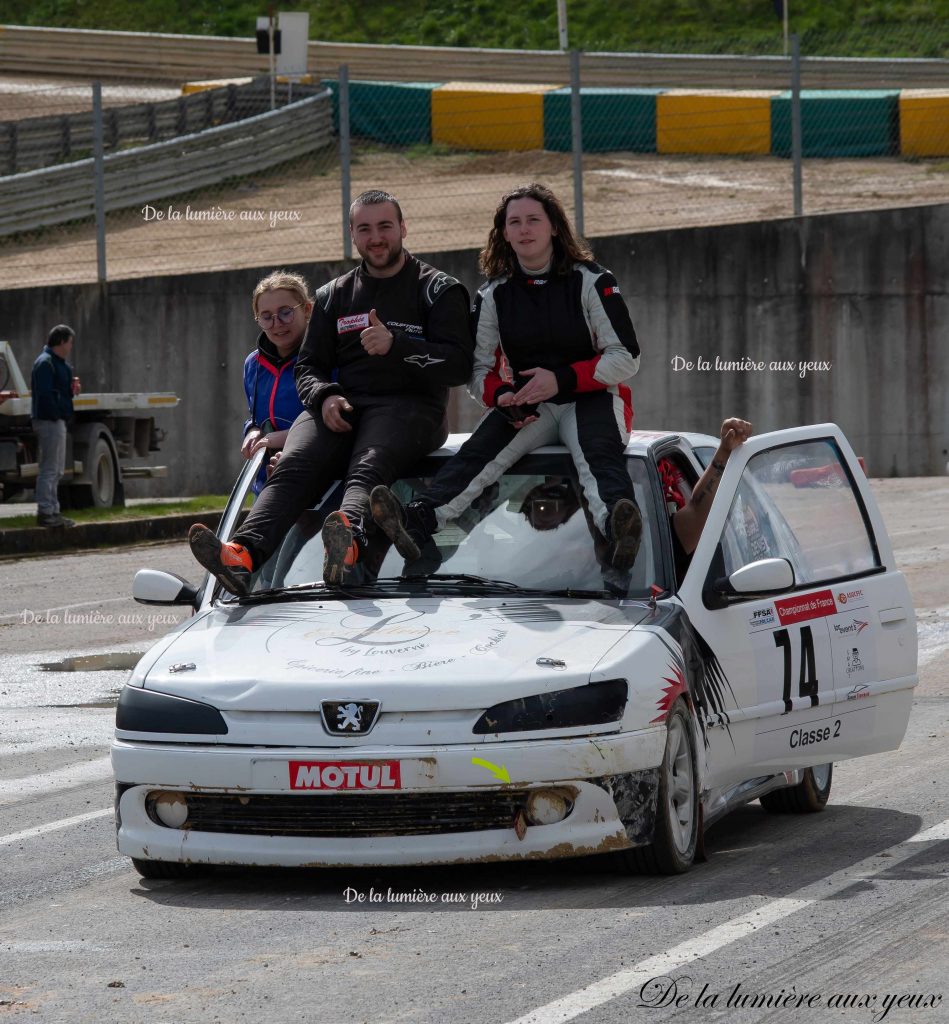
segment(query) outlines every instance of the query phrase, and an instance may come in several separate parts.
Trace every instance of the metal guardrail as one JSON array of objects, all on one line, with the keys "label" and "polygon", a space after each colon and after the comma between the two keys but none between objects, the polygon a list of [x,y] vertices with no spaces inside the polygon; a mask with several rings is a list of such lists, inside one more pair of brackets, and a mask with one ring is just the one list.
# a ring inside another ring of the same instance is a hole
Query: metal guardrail
[{"label": "metal guardrail", "polygon": [[[105,155],[105,210],[110,211],[181,194],[231,178],[270,168],[315,150],[334,145],[331,93],[326,91],[270,112],[171,140]],[[67,164],[0,178],[0,236],[93,216],[95,210],[93,157]]]},{"label": "metal guardrail", "polygon": [[[114,151],[132,144],[147,144],[193,133],[265,112],[270,109],[270,84],[266,77],[248,83],[204,90],[170,100],[109,107],[103,111],[104,145],[105,151]],[[94,114],[90,111],[0,122],[0,173],[11,175],[69,161],[87,155],[93,148]],[[288,84],[277,83],[275,92],[278,105],[283,106],[288,100]],[[296,97],[300,99],[316,94],[320,87],[296,86]]]},{"label": "metal guardrail", "polygon": [[[8,73],[51,74],[91,78],[182,82],[197,77],[265,74],[267,58],[257,54],[254,37],[232,38],[0,26],[0,64]],[[563,52],[309,42],[307,70],[322,77],[332,76],[340,64],[348,64],[351,80],[527,82],[564,85],[570,82],[569,54]],[[791,58],[706,55],[676,55],[584,52],[581,77],[584,86],[677,87],[786,89],[791,79]],[[803,88],[872,88],[905,89],[949,86],[949,59],[884,59],[813,57],[802,57]]]}]

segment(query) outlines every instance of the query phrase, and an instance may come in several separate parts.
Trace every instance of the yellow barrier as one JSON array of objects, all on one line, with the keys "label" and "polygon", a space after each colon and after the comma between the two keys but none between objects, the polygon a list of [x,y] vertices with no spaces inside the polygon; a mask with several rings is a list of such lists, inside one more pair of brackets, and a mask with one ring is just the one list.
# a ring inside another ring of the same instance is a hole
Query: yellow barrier
[{"label": "yellow barrier", "polygon": [[759,154],[766,155],[771,152],[771,100],[778,92],[759,91],[670,90],[657,96],[657,149],[658,153]]},{"label": "yellow barrier", "polygon": [[901,90],[899,101],[900,113],[900,151],[903,156],[925,157],[949,155],[949,90]]},{"label": "yellow barrier", "polygon": [[202,92],[207,90],[225,87],[232,84],[236,86],[245,85],[253,81],[251,77],[236,78],[213,80],[185,82],[181,87],[181,95],[187,95]]},{"label": "yellow barrier", "polygon": [[560,86],[450,82],[433,90],[431,96],[432,142],[460,148],[479,150],[530,150],[544,148],[543,98],[545,93]]}]

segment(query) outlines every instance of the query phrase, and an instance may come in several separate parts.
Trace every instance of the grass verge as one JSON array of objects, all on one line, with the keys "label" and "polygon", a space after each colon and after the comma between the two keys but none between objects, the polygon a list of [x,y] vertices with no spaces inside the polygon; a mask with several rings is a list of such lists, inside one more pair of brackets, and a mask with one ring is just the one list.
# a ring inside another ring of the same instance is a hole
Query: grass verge
[{"label": "grass verge", "polygon": [[[151,503],[132,506],[104,508],[64,509],[63,514],[78,524],[106,522],[131,519],[154,518],[163,516],[224,510],[227,500],[227,495],[200,495],[184,500],[171,503]],[[0,532],[8,530],[31,528],[37,525],[35,515],[24,515],[0,519]]]}]

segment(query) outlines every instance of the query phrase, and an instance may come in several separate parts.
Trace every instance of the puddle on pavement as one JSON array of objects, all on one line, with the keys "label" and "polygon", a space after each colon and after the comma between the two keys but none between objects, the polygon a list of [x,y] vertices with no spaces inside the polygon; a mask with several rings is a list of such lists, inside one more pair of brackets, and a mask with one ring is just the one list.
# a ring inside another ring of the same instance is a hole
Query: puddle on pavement
[{"label": "puddle on pavement", "polygon": [[116,708],[121,691],[121,687],[109,691],[107,695],[102,696],[93,700],[80,703],[64,704],[51,704],[43,705],[46,707],[60,709],[101,709]]},{"label": "puddle on pavement", "polygon": [[109,652],[71,657],[67,657],[58,662],[39,663],[38,667],[42,670],[53,672],[85,672],[114,670],[124,671],[133,669],[142,656],[142,652]]},{"label": "puddle on pavement", "polygon": [[[140,651],[118,651],[65,657],[61,661],[37,663],[36,667],[42,672],[55,673],[90,673],[127,672],[134,668],[143,655]],[[92,677],[82,682],[81,686],[88,694],[87,683],[91,683],[94,688],[91,698],[67,703],[42,703],[43,707],[62,709],[107,709],[116,707],[122,686],[114,686],[107,677],[96,680]]]}]

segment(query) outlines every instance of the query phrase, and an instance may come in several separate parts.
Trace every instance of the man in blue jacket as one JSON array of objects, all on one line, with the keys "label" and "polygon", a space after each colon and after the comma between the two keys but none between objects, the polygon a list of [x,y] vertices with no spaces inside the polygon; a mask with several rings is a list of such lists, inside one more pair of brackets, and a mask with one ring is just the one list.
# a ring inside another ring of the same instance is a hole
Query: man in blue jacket
[{"label": "man in blue jacket", "polygon": [[76,333],[68,326],[61,324],[51,330],[45,347],[34,363],[31,378],[32,408],[32,426],[39,443],[38,462],[39,466],[36,493],[38,509],[37,524],[44,527],[72,527],[75,522],[62,516],[58,499],[58,483],[65,470],[67,422],[73,415],[73,395],[79,392],[79,384],[68,361]]}]

